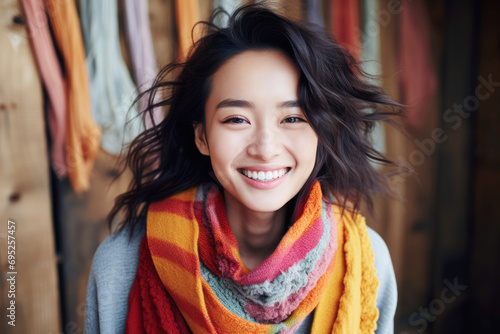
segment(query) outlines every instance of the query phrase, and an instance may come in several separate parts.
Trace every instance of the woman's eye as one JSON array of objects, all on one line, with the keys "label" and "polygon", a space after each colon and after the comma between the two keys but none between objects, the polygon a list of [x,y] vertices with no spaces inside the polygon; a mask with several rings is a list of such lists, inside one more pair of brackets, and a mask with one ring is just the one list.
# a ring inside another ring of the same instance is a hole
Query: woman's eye
[{"label": "woman's eye", "polygon": [[236,124],[242,124],[246,122],[248,122],[244,119],[239,117],[233,117],[228,119],[227,119],[222,122],[225,124],[229,123]]},{"label": "woman's eye", "polygon": [[293,116],[294,117],[289,117],[283,120],[285,121],[283,122],[290,123],[303,122],[304,121],[303,119],[299,117]]}]

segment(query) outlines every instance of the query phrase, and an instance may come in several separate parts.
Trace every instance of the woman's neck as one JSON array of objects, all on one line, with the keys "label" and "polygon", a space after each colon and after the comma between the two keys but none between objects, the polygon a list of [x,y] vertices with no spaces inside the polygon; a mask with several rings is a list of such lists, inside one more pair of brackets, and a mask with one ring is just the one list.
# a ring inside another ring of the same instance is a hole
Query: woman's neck
[{"label": "woman's neck", "polygon": [[249,209],[243,205],[227,192],[224,192],[227,219],[234,235],[238,243],[239,253],[240,257],[245,265],[250,269],[254,269],[256,267],[272,254],[281,240],[286,230],[285,226],[286,214],[286,206],[274,212],[257,212]]}]

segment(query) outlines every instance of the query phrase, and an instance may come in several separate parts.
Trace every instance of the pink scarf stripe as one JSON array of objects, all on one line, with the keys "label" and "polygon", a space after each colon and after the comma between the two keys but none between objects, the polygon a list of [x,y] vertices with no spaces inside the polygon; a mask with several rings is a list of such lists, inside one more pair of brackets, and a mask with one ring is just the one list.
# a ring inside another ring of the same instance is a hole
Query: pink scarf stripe
[{"label": "pink scarf stripe", "polygon": [[325,250],[315,265],[313,270],[309,275],[309,279],[306,285],[298,290],[297,292],[290,295],[284,300],[276,303],[272,306],[264,306],[251,301],[245,305],[245,309],[251,317],[260,322],[266,322],[270,320],[281,322],[289,317],[289,316],[304,299],[307,294],[314,288],[318,279],[323,275],[324,275],[331,261],[335,261],[335,254],[337,250],[337,244],[336,221],[333,214],[333,210],[331,206],[328,207],[327,212],[328,219],[331,223],[329,239]]},{"label": "pink scarf stripe", "polygon": [[[238,254],[238,248],[236,240],[228,222],[225,210],[225,205],[222,193],[214,187],[207,196],[207,203],[215,203],[212,206],[206,209],[208,218],[210,222],[209,230],[211,230],[216,241],[217,253],[226,257],[226,261],[218,261],[218,269],[222,276],[227,277],[231,277],[236,283],[246,285],[262,283],[267,280],[272,280],[281,273],[280,268],[290,266],[299,261],[311,250],[317,245],[323,233],[323,223],[319,211],[319,216],[314,222],[309,229],[305,230],[289,249],[279,244],[272,256],[267,259],[248,274],[244,272],[240,265],[239,259],[235,258],[233,254]],[[310,216],[318,213],[306,212],[298,219],[310,219]],[[207,228],[208,224],[201,224],[200,228]]]},{"label": "pink scarf stripe", "polygon": [[323,232],[324,224],[320,218],[313,223],[313,227],[305,232],[293,245],[289,250],[281,249],[278,247],[271,257],[268,258],[248,274],[242,277],[234,278],[235,282],[241,285],[248,285],[262,283],[267,280],[271,281],[281,273],[281,269],[289,267],[303,259],[305,255],[317,245]]}]

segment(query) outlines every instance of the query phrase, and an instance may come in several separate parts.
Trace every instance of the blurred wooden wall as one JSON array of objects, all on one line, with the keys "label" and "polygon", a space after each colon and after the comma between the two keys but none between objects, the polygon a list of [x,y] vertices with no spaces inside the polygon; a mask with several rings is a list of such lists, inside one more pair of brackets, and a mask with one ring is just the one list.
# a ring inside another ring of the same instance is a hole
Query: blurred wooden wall
[{"label": "blurred wooden wall", "polygon": [[[0,5],[0,75],[2,81],[0,88],[0,268],[0,298],[1,302],[0,333],[60,333],[59,295],[52,213],[51,208],[51,193],[49,177],[49,165],[46,140],[42,89],[30,47],[28,34],[18,1],[14,0],[1,0]],[[7,262],[8,236],[14,237],[15,245],[15,267],[11,268]],[[6,309],[15,301],[15,327],[8,324],[10,312]],[[8,272],[15,272],[15,297],[9,298],[8,294],[13,291],[7,281],[12,275]],[[7,227],[9,219],[15,222],[15,235],[9,235]]]}]

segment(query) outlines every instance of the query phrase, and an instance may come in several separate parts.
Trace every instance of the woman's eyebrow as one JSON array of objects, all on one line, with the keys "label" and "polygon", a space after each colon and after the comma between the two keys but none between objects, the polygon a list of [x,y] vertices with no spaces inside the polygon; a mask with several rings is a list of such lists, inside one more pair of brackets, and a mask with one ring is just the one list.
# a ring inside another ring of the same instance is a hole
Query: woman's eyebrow
[{"label": "woman's eyebrow", "polygon": [[288,100],[290,101],[285,101],[278,104],[277,107],[278,109],[282,109],[291,108],[299,107],[299,104],[297,100]]},{"label": "woman's eyebrow", "polygon": [[[216,110],[221,108],[230,107],[252,108],[256,106],[251,102],[243,100],[225,99],[220,102],[216,105]],[[288,101],[280,102],[277,106],[278,109],[282,109],[299,107],[299,104],[297,100],[290,100]]]},{"label": "woman's eyebrow", "polygon": [[225,99],[223,100],[217,104],[216,109],[228,107],[236,107],[249,108],[253,108],[254,106],[254,104],[248,101],[242,100]]}]

